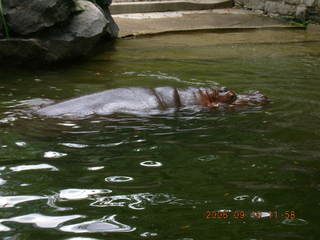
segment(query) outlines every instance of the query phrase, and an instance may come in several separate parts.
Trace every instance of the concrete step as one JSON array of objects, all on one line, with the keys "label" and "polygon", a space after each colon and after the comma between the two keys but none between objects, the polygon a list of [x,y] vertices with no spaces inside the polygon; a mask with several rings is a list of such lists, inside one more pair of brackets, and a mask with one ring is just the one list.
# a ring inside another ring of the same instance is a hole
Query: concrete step
[{"label": "concrete step", "polygon": [[216,9],[233,7],[235,1],[231,0],[161,0],[143,0],[145,1],[126,0],[125,2],[122,0],[115,0],[110,7],[111,14],[139,13],[158,12],[177,11],[200,10]]},{"label": "concrete step", "polygon": [[259,29],[277,29],[294,28],[294,26],[282,21],[253,13],[249,11],[238,9],[217,9],[213,10],[191,11],[163,12],[146,13],[126,14],[117,14],[112,16],[120,28],[119,37],[125,37],[149,35],[178,32],[201,31],[233,31]]}]

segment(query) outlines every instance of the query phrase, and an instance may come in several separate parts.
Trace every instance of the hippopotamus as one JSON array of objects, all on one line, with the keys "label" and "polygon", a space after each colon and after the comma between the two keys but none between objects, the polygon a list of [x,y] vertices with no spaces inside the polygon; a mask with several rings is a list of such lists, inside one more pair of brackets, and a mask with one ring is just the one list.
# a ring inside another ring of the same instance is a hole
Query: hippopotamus
[{"label": "hippopotamus", "polygon": [[237,105],[261,105],[267,102],[267,97],[258,92],[254,92],[244,95],[238,95],[233,91],[223,88],[215,89],[217,88],[199,87],[201,88],[191,87],[186,88],[164,87],[149,88],[139,87],[127,87],[107,90],[100,92],[75,98],[41,108],[36,111],[37,114],[45,117],[70,118],[84,118],[93,115],[110,115],[115,113],[146,114],[158,113],[168,109],[175,109],[193,106],[197,106],[209,108],[233,107]]}]

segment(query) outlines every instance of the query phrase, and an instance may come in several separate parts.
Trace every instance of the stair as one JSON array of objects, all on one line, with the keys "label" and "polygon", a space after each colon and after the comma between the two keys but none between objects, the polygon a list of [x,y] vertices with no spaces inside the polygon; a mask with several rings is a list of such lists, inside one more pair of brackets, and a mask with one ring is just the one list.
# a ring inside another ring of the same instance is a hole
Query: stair
[{"label": "stair", "polygon": [[115,21],[118,25],[120,29],[119,34],[120,39],[121,38],[151,35],[167,33],[205,31],[239,31],[257,29],[278,29],[293,28],[293,26],[282,21],[257,14],[247,10],[233,8],[234,4],[234,0],[114,0],[110,7],[110,11]]},{"label": "stair", "polygon": [[215,9],[228,8],[233,7],[235,1],[231,0],[145,0],[141,1],[133,0],[114,0],[111,6],[110,5],[110,10],[111,14],[126,14],[139,13],[162,12],[180,11],[203,10]]}]

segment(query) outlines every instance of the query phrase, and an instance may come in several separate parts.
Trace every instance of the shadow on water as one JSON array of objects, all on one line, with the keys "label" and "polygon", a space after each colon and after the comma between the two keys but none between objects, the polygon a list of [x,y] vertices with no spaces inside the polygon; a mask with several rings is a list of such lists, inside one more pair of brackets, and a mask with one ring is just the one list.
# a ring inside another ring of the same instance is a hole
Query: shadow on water
[{"label": "shadow on water", "polygon": [[[313,37],[301,31],[235,33],[162,36],[143,39],[123,40],[118,42],[111,54],[105,52],[85,63],[70,66],[66,69],[40,70],[22,70],[2,69],[0,75],[0,236],[4,239],[136,239],[140,238],[171,239],[312,239],[319,235],[318,222],[320,185],[319,181],[320,133],[318,129],[319,113],[320,48],[318,42],[313,42]],[[226,86],[240,93],[252,90],[260,90],[272,100],[270,106],[263,108],[245,108],[234,111],[190,111],[182,110],[161,115],[147,116],[124,115],[120,116],[96,117],[81,120],[45,119],[21,111],[21,101],[40,98],[57,101],[107,89],[127,86],[174,86],[178,87],[195,86]]]}]

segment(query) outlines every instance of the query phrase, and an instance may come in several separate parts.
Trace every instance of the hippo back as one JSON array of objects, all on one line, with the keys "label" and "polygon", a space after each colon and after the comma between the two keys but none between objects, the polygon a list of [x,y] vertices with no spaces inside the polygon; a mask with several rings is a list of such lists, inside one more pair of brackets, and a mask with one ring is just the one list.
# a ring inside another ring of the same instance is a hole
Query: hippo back
[{"label": "hippo back", "polygon": [[172,87],[158,87],[154,89],[155,94],[157,97],[163,109],[172,108],[177,108],[181,106],[180,99],[177,89]]},{"label": "hippo back", "polygon": [[43,108],[37,111],[37,114],[49,117],[61,117],[80,118],[95,114],[102,115],[108,115],[116,112],[129,113],[134,112],[136,113],[140,111],[144,112],[151,109],[158,109],[160,106],[159,100],[152,89],[137,87],[130,87],[128,88],[121,88],[109,90],[80,97],[68,100],[52,105]]}]

